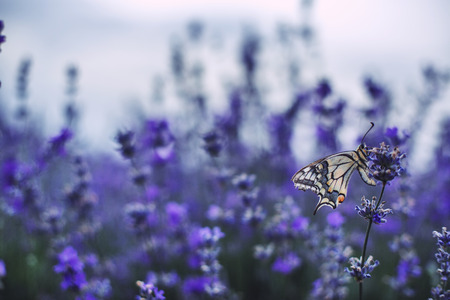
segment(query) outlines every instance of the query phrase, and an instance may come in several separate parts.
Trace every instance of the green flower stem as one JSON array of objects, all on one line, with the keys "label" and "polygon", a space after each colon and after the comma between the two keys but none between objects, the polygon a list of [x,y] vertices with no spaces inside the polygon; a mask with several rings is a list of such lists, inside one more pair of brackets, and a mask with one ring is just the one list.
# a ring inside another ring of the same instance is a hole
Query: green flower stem
[{"label": "green flower stem", "polygon": [[[368,241],[369,236],[373,221],[373,215],[369,220],[368,226],[366,232],[363,248],[363,251],[361,259],[361,267],[364,267],[366,252]],[[374,211],[376,211],[381,203],[381,200],[383,196],[386,185],[386,182],[383,182],[382,189]],[[363,284],[362,280],[359,284],[359,299],[361,300],[363,299],[362,294],[363,296]]]}]

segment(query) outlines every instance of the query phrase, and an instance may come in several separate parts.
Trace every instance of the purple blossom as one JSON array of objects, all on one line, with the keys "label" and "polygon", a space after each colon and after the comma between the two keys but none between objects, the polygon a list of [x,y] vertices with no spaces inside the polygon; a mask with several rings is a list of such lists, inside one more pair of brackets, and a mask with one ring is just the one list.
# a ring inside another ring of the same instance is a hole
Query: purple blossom
[{"label": "purple blossom", "polygon": [[265,260],[272,256],[272,255],[274,252],[275,248],[274,244],[270,243],[272,244],[262,245],[256,245],[254,248],[254,257],[257,259],[261,260]]},{"label": "purple blossom", "polygon": [[138,233],[142,233],[148,230],[153,223],[152,212],[153,214],[154,207],[150,205],[146,205],[138,202],[134,202],[129,204],[125,206],[125,213],[127,217],[129,225]]},{"label": "purple blossom", "polygon": [[351,257],[349,260],[350,266],[350,268],[346,268],[345,271],[358,282],[362,282],[365,278],[369,278],[371,277],[370,273],[379,265],[379,261],[378,260],[374,260],[372,256],[369,256],[363,265],[361,262],[362,258]]},{"label": "purple blossom", "polygon": [[162,300],[166,299],[164,295],[164,291],[159,289],[151,283],[145,283],[141,281],[137,281],[136,283],[140,290],[139,295],[134,298],[137,300]]},{"label": "purple blossom", "polygon": [[212,157],[218,157],[223,147],[222,140],[221,136],[215,131],[211,131],[202,136],[205,143],[203,147],[208,154]]},{"label": "purple blossom", "polygon": [[209,283],[211,282],[211,278],[206,276],[198,276],[196,277],[190,277],[185,280],[183,286],[183,292],[187,294],[202,295],[205,291],[205,286]]},{"label": "purple blossom", "polygon": [[19,179],[18,177],[19,165],[18,161],[14,158],[13,157],[8,159],[7,159],[2,163],[1,168],[1,180],[3,187],[3,188],[7,188],[12,187],[16,185]]},{"label": "purple blossom", "polygon": [[245,69],[246,74],[248,79],[252,78],[258,66],[258,55],[260,51],[260,37],[256,34],[251,32],[247,32],[242,42],[241,49],[241,62]]},{"label": "purple blossom", "polygon": [[6,267],[4,261],[0,259],[0,280],[3,277],[5,277],[7,273],[6,271]]},{"label": "purple blossom", "polygon": [[[20,63],[17,81],[17,96],[21,101],[25,101],[28,96],[28,92],[29,76],[30,71],[32,62],[31,59],[26,59],[22,60],[21,65]],[[22,105],[19,109],[18,116],[21,117],[25,117],[27,113],[25,108],[22,103]]]},{"label": "purple blossom", "polygon": [[339,228],[345,222],[345,218],[338,212],[332,212],[334,213],[329,213],[327,216],[327,221],[330,226],[335,228]]},{"label": "purple blossom", "polygon": [[176,227],[180,226],[185,219],[186,219],[187,213],[185,206],[174,202],[170,202],[166,204],[166,212],[168,220],[168,225],[171,227]]},{"label": "purple blossom", "polygon": [[295,253],[289,252],[287,254],[277,258],[272,265],[272,270],[286,275],[290,273],[301,265],[301,260]]},{"label": "purple blossom", "polygon": [[1,45],[6,42],[6,38],[5,36],[1,34],[4,28],[4,23],[1,19],[0,22],[0,53],[1,51]]},{"label": "purple blossom", "polygon": [[411,235],[404,233],[402,235],[395,237],[393,241],[389,245],[392,251],[399,254],[400,260],[397,266],[397,275],[394,277],[390,277],[388,281],[389,285],[395,290],[404,295],[410,297],[414,296],[415,293],[413,288],[412,279],[419,277],[422,273],[419,258],[415,251],[413,247],[413,239]]},{"label": "purple blossom", "polygon": [[208,247],[215,245],[219,240],[225,236],[225,235],[221,230],[219,227],[210,228],[208,227],[204,227],[199,230],[200,242],[203,246],[204,245]]},{"label": "purple blossom", "polygon": [[370,163],[369,167],[371,171],[373,178],[382,182],[388,182],[392,180],[396,177],[401,175],[405,171],[401,164],[401,160],[407,156],[403,153],[396,147],[392,150],[390,150],[390,146],[383,143],[381,143],[379,148],[373,148],[369,150],[370,154],[368,157]]},{"label": "purple blossom", "polygon": [[242,116],[243,104],[242,93],[239,89],[235,89],[230,93],[229,97],[229,107],[227,112],[222,115],[216,115],[215,126],[222,134],[224,138],[227,142],[227,150],[235,150],[237,149],[235,144],[239,137],[239,129],[242,122]]},{"label": "purple blossom", "polygon": [[390,127],[392,128],[387,128],[385,132],[385,136],[390,140],[392,144],[396,146],[396,147],[404,145],[406,142],[410,137],[410,135],[405,131],[403,131],[401,135],[399,132],[397,127]]},{"label": "purple blossom", "polygon": [[232,180],[233,185],[235,185],[239,190],[244,192],[246,191],[250,191],[254,186],[254,182],[256,178],[257,177],[253,174],[249,174],[243,173],[242,174],[235,176]]},{"label": "purple blossom", "polygon": [[316,95],[321,99],[323,99],[327,97],[332,93],[332,89],[330,84],[328,80],[327,79],[324,79],[320,80],[315,90]]},{"label": "purple blossom", "polygon": [[433,235],[437,240],[438,249],[435,255],[436,260],[438,264],[437,272],[440,277],[440,281],[438,285],[433,288],[431,292],[433,299],[446,299],[450,298],[450,289],[448,285],[450,273],[450,232],[448,232],[446,227],[442,227],[442,232],[433,231]]},{"label": "purple blossom", "polygon": [[85,275],[83,270],[84,268],[84,264],[79,257],[77,252],[72,246],[67,246],[63,251],[58,254],[58,264],[54,266],[54,271],[57,273],[62,275],[63,280],[60,287],[64,290],[70,289],[75,291],[79,291],[84,288],[87,283]]},{"label": "purple blossom", "polygon": [[364,85],[366,89],[366,91],[372,99],[377,100],[382,98],[386,96],[387,93],[383,87],[371,77],[366,77],[364,80]]},{"label": "purple blossom", "polygon": [[123,157],[129,159],[133,158],[135,154],[136,150],[134,142],[134,132],[132,131],[124,131],[126,132],[119,131],[116,136],[116,141],[118,142],[120,146],[119,150]]},{"label": "purple blossom", "polygon": [[376,196],[371,199],[373,200],[368,200],[363,196],[361,200],[362,202],[361,207],[357,206],[355,208],[360,216],[366,219],[370,219],[376,224],[380,224],[388,222],[385,218],[388,214],[392,214],[393,213],[392,209],[388,208],[385,209],[384,206],[385,202],[380,203],[378,207],[377,206]]},{"label": "purple blossom", "polygon": [[71,130],[67,128],[65,128],[61,130],[60,134],[56,136],[51,138],[49,142],[50,146],[50,152],[61,156],[66,154],[66,146],[67,142],[71,140],[73,136],[73,134]]}]

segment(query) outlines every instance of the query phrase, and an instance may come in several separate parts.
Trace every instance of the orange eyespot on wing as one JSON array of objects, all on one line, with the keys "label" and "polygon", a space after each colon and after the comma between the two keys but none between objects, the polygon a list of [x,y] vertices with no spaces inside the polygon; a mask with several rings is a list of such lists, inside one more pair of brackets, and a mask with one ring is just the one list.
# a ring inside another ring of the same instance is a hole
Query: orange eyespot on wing
[{"label": "orange eyespot on wing", "polygon": [[337,199],[339,203],[341,203],[345,200],[345,196],[343,195],[339,195]]}]

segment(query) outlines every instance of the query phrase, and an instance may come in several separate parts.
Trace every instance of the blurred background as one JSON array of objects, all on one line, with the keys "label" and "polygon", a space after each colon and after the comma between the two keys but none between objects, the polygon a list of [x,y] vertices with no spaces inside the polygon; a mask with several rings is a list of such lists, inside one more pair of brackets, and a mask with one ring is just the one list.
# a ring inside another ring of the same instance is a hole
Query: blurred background
[{"label": "blurred background", "polygon": [[[0,4],[0,17],[4,20],[7,39],[0,56],[0,77],[3,82],[0,96],[4,109],[14,109],[20,63],[25,59],[31,59],[28,104],[33,112],[41,117],[45,132],[53,132],[62,124],[65,99],[66,69],[71,65],[78,67],[77,92],[77,104],[83,116],[79,123],[81,136],[91,148],[102,149],[106,143],[110,143],[117,127],[129,125],[135,111],[155,112],[155,105],[151,101],[159,94],[165,95],[165,109],[175,110],[178,106],[170,89],[171,79],[166,75],[170,69],[172,50],[178,45],[183,48],[184,38],[189,35],[189,24],[200,24],[202,28],[201,41],[189,49],[193,61],[198,63],[203,72],[204,92],[213,107],[223,107],[227,91],[223,88],[232,82],[239,72],[239,45],[245,32],[255,32],[261,40],[260,79],[265,86],[266,103],[280,108],[288,104],[290,95],[277,86],[279,80],[278,71],[286,55],[297,61],[299,81],[303,84],[314,83],[325,76],[332,82],[334,89],[351,101],[364,102],[364,91],[361,87],[362,77],[368,74],[374,75],[390,88],[398,104],[395,125],[406,129],[411,123],[408,119],[414,109],[408,103],[420,81],[422,68],[430,63],[446,67],[450,66],[449,2],[445,0],[422,1],[418,0],[380,1],[314,1],[286,0],[281,2],[248,0],[244,1],[212,1],[200,0],[184,1],[108,0],[72,1],[43,0],[38,2],[26,0],[2,0]],[[291,43],[288,52],[277,44],[283,33],[295,31],[309,41],[306,49]],[[428,119],[427,125],[433,133],[443,113],[448,115],[450,105],[442,101],[429,110],[436,117]],[[422,140],[427,145],[432,146],[434,135],[429,132]]]},{"label": "blurred background", "polygon": [[297,191],[289,179],[297,170],[318,158],[344,150],[355,149],[372,121],[376,125],[363,141],[373,148],[383,141],[407,154],[407,159],[396,149],[369,164],[374,171],[380,162],[389,163],[389,172],[401,175],[388,186],[383,200],[394,212],[382,226],[375,226],[366,252],[382,262],[364,288],[367,299],[426,298],[447,280],[437,272],[446,262],[436,261],[436,237],[447,235],[450,206],[450,47],[449,0],[308,1],[228,0],[158,1],[130,0],[0,0],[0,43],[6,35],[0,55],[0,299],[130,299],[137,294],[152,300],[138,280],[158,285],[169,299],[334,299],[355,299],[359,287],[344,271],[351,255],[360,256],[366,221],[355,214],[355,206],[380,193],[380,186],[369,187],[356,175],[351,178],[346,201],[336,210],[322,209],[313,217],[317,194]]}]

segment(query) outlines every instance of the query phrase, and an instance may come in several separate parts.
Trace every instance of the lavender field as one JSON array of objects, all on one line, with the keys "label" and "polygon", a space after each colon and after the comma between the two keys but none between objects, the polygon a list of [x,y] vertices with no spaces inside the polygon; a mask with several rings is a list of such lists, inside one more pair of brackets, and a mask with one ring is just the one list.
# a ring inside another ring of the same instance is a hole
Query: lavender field
[{"label": "lavender field", "polygon": [[[83,108],[79,101],[80,79],[83,74],[83,63],[66,65],[60,88],[64,102],[60,114],[63,125],[44,130],[42,117],[34,111],[29,83],[33,80],[33,59],[27,58],[17,62],[13,96],[1,96],[0,104],[0,299],[310,299],[450,299],[450,174],[450,115],[441,118],[435,131],[436,140],[431,147],[422,141],[431,135],[432,106],[449,104],[450,66],[436,63],[418,67],[419,84],[404,97],[396,97],[395,87],[373,74],[361,73],[361,81],[351,83],[362,97],[345,95],[338,90],[340,78],[307,78],[308,61],[318,49],[312,24],[279,27],[277,42],[269,43],[255,28],[242,31],[235,48],[224,60],[234,61],[237,72],[229,72],[218,92],[207,94],[213,60],[195,54],[204,42],[207,24],[194,20],[179,30],[180,34],[170,45],[167,74],[155,79],[147,109],[136,109],[128,124],[117,124],[103,149],[93,149],[83,137]],[[367,181],[356,170],[350,180],[345,201],[335,209],[323,205],[314,215],[318,197],[312,190],[298,191],[290,179],[297,171],[320,158],[337,153],[357,149],[367,131],[364,142],[367,147]],[[0,21],[0,57],[7,51],[9,36],[7,22]],[[278,60],[268,66],[267,55],[276,48]]]}]

